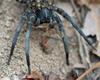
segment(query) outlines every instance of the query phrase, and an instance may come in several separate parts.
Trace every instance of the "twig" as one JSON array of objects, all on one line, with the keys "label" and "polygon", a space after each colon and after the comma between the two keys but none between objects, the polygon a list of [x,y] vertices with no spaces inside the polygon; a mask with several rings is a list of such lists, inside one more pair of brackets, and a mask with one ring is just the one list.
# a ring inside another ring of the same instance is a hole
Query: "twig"
[{"label": "twig", "polygon": [[97,68],[100,68],[100,62],[97,63],[89,69],[78,78],[77,79],[77,80],[81,80],[88,74],[92,71]]},{"label": "twig", "polygon": [[81,37],[77,31],[76,32],[76,33],[78,40],[79,52],[80,57],[81,59],[81,63],[86,64],[84,56],[83,45],[82,46],[82,41]]},{"label": "twig", "polygon": [[78,19],[79,24],[82,25],[82,21],[81,16],[78,10],[78,9],[75,4],[74,0],[69,0],[72,7],[74,11],[76,16]]},{"label": "twig", "polygon": [[84,49],[85,53],[84,51],[86,61],[87,61],[88,68],[92,67],[91,66],[91,62],[90,59],[89,50],[87,49],[89,49],[87,45],[85,43],[83,39],[82,40],[84,44],[83,45]]}]

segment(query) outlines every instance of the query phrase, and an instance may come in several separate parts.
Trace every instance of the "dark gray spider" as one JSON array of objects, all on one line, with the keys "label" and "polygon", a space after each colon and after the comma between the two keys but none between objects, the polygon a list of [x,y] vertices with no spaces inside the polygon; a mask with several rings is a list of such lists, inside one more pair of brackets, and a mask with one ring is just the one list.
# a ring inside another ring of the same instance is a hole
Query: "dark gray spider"
[{"label": "dark gray spider", "polygon": [[31,73],[30,64],[29,51],[30,41],[30,37],[32,30],[33,25],[36,26],[40,25],[41,24],[46,23],[53,24],[55,21],[58,26],[59,30],[60,31],[62,40],[64,45],[66,56],[66,62],[69,66],[68,55],[68,39],[66,35],[62,21],[58,15],[59,14],[61,15],[73,25],[73,26],[80,34],[87,42],[88,44],[94,48],[91,43],[87,38],[80,28],[79,27],[67,13],[63,10],[62,9],[55,6],[54,5],[54,0],[15,0],[21,3],[26,5],[27,6],[26,9],[20,18],[20,20],[16,29],[16,30],[12,43],[11,51],[9,57],[7,64],[10,64],[11,57],[13,54],[14,49],[18,38],[19,34],[21,31],[25,22],[27,22],[28,26],[28,29],[26,33],[25,48],[26,59],[28,68],[28,72],[29,74]]}]

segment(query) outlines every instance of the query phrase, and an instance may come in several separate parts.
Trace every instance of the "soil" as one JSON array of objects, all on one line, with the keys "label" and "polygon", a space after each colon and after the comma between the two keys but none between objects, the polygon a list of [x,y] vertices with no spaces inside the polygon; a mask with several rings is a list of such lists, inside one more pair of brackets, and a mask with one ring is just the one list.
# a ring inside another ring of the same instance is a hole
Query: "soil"
[{"label": "soil", "polygon": [[[77,38],[75,32],[75,31],[68,22],[64,22],[65,28],[69,41],[70,44],[69,45],[70,50],[69,51],[70,57],[69,55],[70,66],[66,65],[66,61],[64,49],[62,42],[59,36],[56,32],[56,31],[52,29],[52,30],[45,31],[41,30],[33,30],[31,36],[31,42],[30,53],[31,69],[33,70],[35,69],[40,70],[45,73],[47,74],[51,72],[53,72],[59,75],[60,75],[60,77],[64,79],[66,76],[68,72],[70,72],[74,64],[80,63],[80,60],[78,52],[78,43]],[[26,62],[24,49],[25,47],[25,33],[27,30],[27,28],[23,28],[23,29],[19,37],[19,39],[17,43],[17,45],[14,51],[14,56],[13,54],[10,64],[11,65],[7,65],[6,63],[8,59],[8,55],[9,57],[12,41],[12,39],[15,32],[16,26],[18,24],[19,18],[20,17],[22,13],[25,8],[24,5],[19,4],[19,3],[14,0],[0,0],[0,78],[3,78],[4,76],[8,76],[8,77],[14,74],[19,75],[17,76],[24,75],[27,73],[27,67]],[[41,39],[42,36],[46,34],[47,33],[51,34],[48,36],[55,38],[57,39],[55,39],[49,38],[48,42],[49,46],[48,50],[48,54],[44,53],[40,45]],[[55,4],[60,7],[70,14],[72,17],[73,15],[72,10],[69,4],[60,2],[60,3]],[[62,20],[64,21],[63,18]],[[67,8],[66,6],[67,4]],[[27,27],[26,25],[25,27]]]}]

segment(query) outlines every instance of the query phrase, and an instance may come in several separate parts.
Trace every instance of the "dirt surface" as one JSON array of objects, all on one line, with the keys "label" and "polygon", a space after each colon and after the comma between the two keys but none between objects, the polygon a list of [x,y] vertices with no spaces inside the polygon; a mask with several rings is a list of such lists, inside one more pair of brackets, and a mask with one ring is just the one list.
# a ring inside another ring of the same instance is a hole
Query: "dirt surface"
[{"label": "dirt surface", "polygon": [[[0,78],[3,78],[4,76],[8,76],[8,77],[14,74],[19,75],[23,75],[27,73],[27,68],[24,51],[25,34],[26,30],[24,28],[20,35],[16,48],[12,57],[10,65],[9,66],[5,63],[7,62],[10,51],[12,39],[15,32],[16,26],[18,22],[20,16],[23,11],[24,7],[25,6],[20,5],[20,4],[13,0],[0,0]],[[66,63],[65,55],[63,45],[60,38],[59,38],[57,33],[53,30],[49,31],[51,37],[57,38],[58,40],[53,39],[49,39],[50,48],[49,52],[50,50],[49,54],[44,53],[41,48],[39,42],[40,44],[41,38],[45,33],[44,31],[40,30],[33,30],[32,32],[30,53],[31,65],[32,70],[37,69],[37,70],[41,69],[43,72],[47,74],[52,71],[53,72],[59,75],[63,78],[65,78],[68,72],[70,72],[71,69],[74,64],[80,63],[80,61],[78,55],[77,38],[74,29],[71,27],[70,27],[69,23],[64,23],[66,31],[67,34],[69,39],[70,45],[69,44],[70,50],[70,66],[67,66]],[[57,3],[57,6],[61,7],[63,9],[67,12],[72,16],[72,10],[69,4],[61,3]],[[68,5],[67,6],[67,7],[64,6]],[[50,51],[51,50],[53,51]]]}]

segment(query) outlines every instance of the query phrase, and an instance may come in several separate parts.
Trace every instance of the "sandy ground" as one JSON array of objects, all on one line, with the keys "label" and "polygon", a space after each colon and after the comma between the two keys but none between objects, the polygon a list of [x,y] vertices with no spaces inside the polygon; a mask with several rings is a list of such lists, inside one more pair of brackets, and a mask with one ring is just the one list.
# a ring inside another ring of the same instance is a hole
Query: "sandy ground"
[{"label": "sandy ground", "polygon": [[[10,76],[14,74],[21,75],[23,75],[27,73],[27,68],[24,51],[25,32],[24,28],[19,38],[19,40],[17,44],[16,48],[12,57],[11,64],[9,66],[6,64],[10,51],[12,39],[15,32],[16,26],[18,22],[20,16],[23,11],[23,9],[24,7],[20,5],[20,4],[13,0],[0,0],[0,78],[4,77],[5,76]],[[67,27],[68,22],[65,27],[66,31],[66,32],[68,36],[70,43],[69,48],[70,46],[70,61],[71,65],[69,66],[66,65],[65,60],[65,55],[63,45],[60,39],[56,33],[50,35],[52,36],[59,39],[59,40],[55,41],[57,40],[51,39],[49,40],[52,46],[51,47],[52,51],[48,54],[45,54],[42,50],[39,44],[41,37],[44,33],[43,31],[33,30],[32,34],[31,43],[30,55],[31,59],[31,66],[32,70],[37,69],[37,70],[41,69],[44,73],[48,73],[52,71],[52,72],[56,73],[62,77],[64,78],[66,76],[67,72],[70,72],[72,64],[73,65],[75,64],[73,63],[78,63],[80,62],[78,57],[78,48],[76,47],[77,43],[77,40],[75,36],[75,32],[72,27],[68,26]],[[69,4],[61,3],[59,3],[56,5],[62,8],[71,15],[73,15],[72,12],[72,10],[70,6]],[[69,5],[69,6],[65,7],[67,5]]]}]

